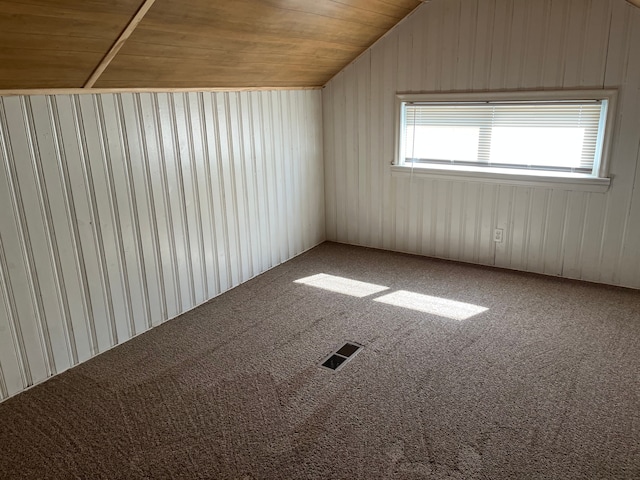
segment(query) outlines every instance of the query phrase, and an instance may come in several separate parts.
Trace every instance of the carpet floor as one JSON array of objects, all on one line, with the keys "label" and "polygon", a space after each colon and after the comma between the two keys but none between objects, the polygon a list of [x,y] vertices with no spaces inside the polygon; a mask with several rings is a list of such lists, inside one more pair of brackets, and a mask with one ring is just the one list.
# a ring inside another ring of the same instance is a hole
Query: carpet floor
[{"label": "carpet floor", "polygon": [[[630,290],[329,243],[324,244],[125,344],[0,404],[0,479],[640,479],[640,292]],[[363,344],[363,348],[336,372],[318,365],[347,341]]]}]

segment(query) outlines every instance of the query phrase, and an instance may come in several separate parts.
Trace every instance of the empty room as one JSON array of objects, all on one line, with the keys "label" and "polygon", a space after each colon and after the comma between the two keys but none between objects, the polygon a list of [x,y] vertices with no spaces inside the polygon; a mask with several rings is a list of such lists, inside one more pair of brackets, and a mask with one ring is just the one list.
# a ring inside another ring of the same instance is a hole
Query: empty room
[{"label": "empty room", "polygon": [[640,0],[59,0],[0,0],[0,479],[230,479],[239,480],[416,479],[640,479]]}]

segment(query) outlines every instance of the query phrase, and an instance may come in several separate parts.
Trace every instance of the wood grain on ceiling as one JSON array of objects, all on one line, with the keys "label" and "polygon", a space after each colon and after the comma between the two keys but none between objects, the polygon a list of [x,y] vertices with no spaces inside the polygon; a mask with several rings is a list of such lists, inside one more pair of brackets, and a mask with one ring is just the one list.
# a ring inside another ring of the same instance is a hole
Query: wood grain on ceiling
[{"label": "wood grain on ceiling", "polygon": [[141,0],[58,0],[54,2],[46,0],[32,0],[10,1],[0,0],[0,89],[59,88],[81,87],[139,8]]},{"label": "wood grain on ceiling", "polygon": [[[97,88],[143,88],[288,87],[321,86],[422,2],[415,0],[156,0],[93,86]],[[144,0],[24,0],[14,1],[0,0],[0,89],[80,88],[86,83],[142,5]]]},{"label": "wood grain on ceiling", "polygon": [[416,0],[187,0],[156,0],[154,5],[97,83],[95,87],[236,87],[259,86],[319,86],[323,84],[421,3]]},{"label": "wood grain on ceiling", "polygon": [[[10,90],[94,87],[132,89],[279,87],[321,86],[424,0],[154,0],[42,0],[0,0],[0,90]],[[626,0],[632,5],[640,6],[640,0]],[[140,22],[132,21],[137,11]],[[147,12],[143,4],[152,4]]]}]

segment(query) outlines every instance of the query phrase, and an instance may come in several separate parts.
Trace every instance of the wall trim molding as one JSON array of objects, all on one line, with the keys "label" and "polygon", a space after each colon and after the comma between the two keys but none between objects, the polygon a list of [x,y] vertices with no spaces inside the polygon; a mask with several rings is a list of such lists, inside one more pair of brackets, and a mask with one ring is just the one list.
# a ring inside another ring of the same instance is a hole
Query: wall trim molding
[{"label": "wall trim molding", "polygon": [[65,88],[43,89],[18,89],[0,90],[0,97],[5,96],[47,95],[64,95],[87,94],[136,93],[185,93],[194,92],[198,93],[203,92],[242,92],[265,91],[287,91],[310,90],[322,90],[321,86],[313,86],[311,87],[225,87],[167,88]]}]

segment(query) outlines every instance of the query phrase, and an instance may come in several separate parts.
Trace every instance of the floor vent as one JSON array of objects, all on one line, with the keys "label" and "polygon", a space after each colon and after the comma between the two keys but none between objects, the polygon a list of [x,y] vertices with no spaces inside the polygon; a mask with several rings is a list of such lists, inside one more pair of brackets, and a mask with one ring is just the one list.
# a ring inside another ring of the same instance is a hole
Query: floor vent
[{"label": "floor vent", "polygon": [[339,369],[361,349],[363,346],[352,342],[347,342],[338,350],[330,355],[321,362],[320,366],[335,371]]}]

